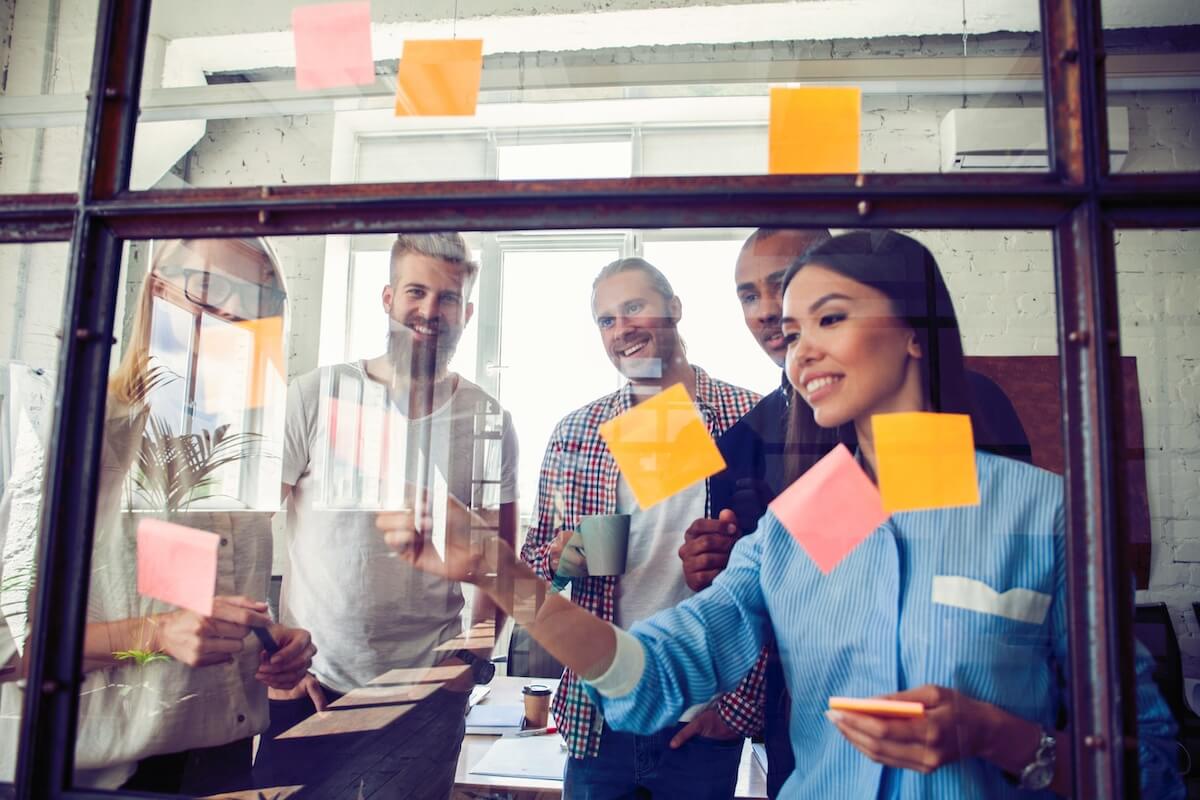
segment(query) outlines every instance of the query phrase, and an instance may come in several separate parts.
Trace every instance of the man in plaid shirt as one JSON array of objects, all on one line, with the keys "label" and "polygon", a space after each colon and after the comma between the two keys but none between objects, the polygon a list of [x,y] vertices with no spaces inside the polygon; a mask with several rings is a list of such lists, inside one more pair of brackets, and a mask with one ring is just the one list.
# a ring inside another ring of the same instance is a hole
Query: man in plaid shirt
[{"label": "man in plaid shirt", "polygon": [[[663,274],[643,259],[629,258],[605,266],[593,285],[592,310],[608,357],[629,382],[621,389],[568,414],[554,429],[541,466],[536,517],[525,539],[521,557],[544,579],[553,580],[564,546],[585,515],[632,513],[626,574],[577,578],[572,585],[572,601],[623,628],[691,596],[677,554],[689,523],[710,513],[707,481],[699,482],[649,509],[640,510],[599,433],[599,425],[675,383],[683,383],[715,438],[729,428],[759,400],[754,393],[716,380],[688,362],[676,327],[683,308]],[[735,691],[717,698],[704,709],[689,709],[679,724],[648,738],[607,729],[599,711],[587,697],[576,674],[567,669],[553,703],[554,714],[570,753],[564,779],[564,798],[606,798],[627,796],[640,788],[662,796],[729,798],[734,792],[743,736],[756,734],[762,723],[763,660]]]}]

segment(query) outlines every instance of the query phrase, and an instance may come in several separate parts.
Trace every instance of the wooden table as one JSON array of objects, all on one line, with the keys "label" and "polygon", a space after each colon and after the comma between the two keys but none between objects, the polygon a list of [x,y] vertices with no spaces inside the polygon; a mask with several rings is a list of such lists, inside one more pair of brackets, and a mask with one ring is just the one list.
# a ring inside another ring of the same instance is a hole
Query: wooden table
[{"label": "wooden table", "polygon": [[[471,774],[470,770],[481,760],[498,737],[489,735],[468,735],[464,739],[455,779],[456,797],[476,797],[489,791],[497,793],[507,792],[540,800],[561,797],[562,781],[536,780]],[[753,758],[748,741],[743,749],[736,790],[736,798],[766,798],[766,775]],[[504,704],[518,704],[522,702],[521,687],[530,682],[542,683],[557,688],[557,680],[498,676],[490,683],[491,691],[483,703]]]}]

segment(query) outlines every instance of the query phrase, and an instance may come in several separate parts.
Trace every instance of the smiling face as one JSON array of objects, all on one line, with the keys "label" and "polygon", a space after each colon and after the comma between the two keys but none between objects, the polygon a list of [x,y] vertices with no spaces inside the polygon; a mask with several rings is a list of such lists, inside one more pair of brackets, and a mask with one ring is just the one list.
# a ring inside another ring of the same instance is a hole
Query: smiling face
[{"label": "smiling face", "polygon": [[891,301],[881,291],[813,263],[798,271],[784,293],[782,328],[787,348],[786,367],[787,377],[802,399],[812,408],[816,424],[829,429],[852,421],[862,430],[873,414],[924,410],[925,402],[920,369],[921,348],[912,329],[895,314]]},{"label": "smiling face", "polygon": [[465,294],[466,271],[458,265],[422,254],[409,252],[400,256],[394,270],[395,282],[383,289],[382,304],[390,319],[389,352],[397,368],[415,366],[420,375],[431,371],[437,376],[443,373],[458,344],[465,326],[473,314],[473,305],[467,301]]},{"label": "smiling face", "polygon": [[616,273],[600,281],[593,291],[593,313],[607,355],[619,372],[631,381],[654,380],[662,376],[681,350],[676,327],[681,315],[681,304],[677,297],[667,300],[655,288],[649,276],[641,270],[632,269]]},{"label": "smiling face", "polygon": [[788,266],[824,233],[793,230],[783,230],[767,235],[758,234],[747,242],[740,253],[735,270],[736,290],[747,327],[759,345],[777,366],[784,367],[787,348],[783,338],[780,322],[782,315],[782,298],[781,283]]}]

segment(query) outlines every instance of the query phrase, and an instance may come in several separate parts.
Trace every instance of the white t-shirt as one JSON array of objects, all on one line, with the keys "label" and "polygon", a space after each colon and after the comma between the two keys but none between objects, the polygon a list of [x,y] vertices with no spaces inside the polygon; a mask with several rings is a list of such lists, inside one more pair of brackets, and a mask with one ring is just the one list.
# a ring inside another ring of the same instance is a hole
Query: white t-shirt
[{"label": "white t-shirt", "polygon": [[378,511],[406,507],[404,493],[425,466],[432,500],[435,548],[444,537],[444,511],[448,495],[473,508],[494,508],[517,498],[517,442],[510,416],[480,388],[460,376],[449,400],[422,421],[412,423],[388,398],[383,386],[367,376],[364,365],[357,363],[321,368],[297,378],[289,387],[282,479],[293,487],[288,504],[288,561],[283,584],[281,615],[286,624],[308,629],[318,650],[311,670],[323,684],[341,693],[357,688],[391,669],[430,666],[436,661],[434,647],[460,633],[463,595],[459,585],[416,570],[392,554],[375,526]]},{"label": "white t-shirt", "polygon": [[633,624],[662,610],[676,605],[695,593],[687,586],[678,552],[684,541],[684,533],[691,523],[705,514],[706,484],[701,481],[646,510],[639,509],[624,477],[618,481],[617,496],[618,513],[632,513],[627,554],[627,569],[617,582],[615,593],[615,625],[627,631]]},{"label": "white t-shirt", "polygon": [[[615,624],[626,631],[635,623],[676,605],[694,594],[686,583],[678,550],[684,541],[684,533],[691,522],[705,515],[706,483],[701,481],[646,510],[640,510],[624,477],[618,481],[617,496],[618,513],[632,513],[627,554],[627,570],[617,581],[615,592]],[[708,703],[703,703],[687,708],[680,718],[681,722],[691,721]]]}]

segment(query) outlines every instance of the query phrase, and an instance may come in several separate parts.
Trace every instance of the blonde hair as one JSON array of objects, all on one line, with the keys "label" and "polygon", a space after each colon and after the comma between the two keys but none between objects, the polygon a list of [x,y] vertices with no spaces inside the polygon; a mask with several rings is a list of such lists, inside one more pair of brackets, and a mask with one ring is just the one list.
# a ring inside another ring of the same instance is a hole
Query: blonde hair
[{"label": "blonde hair", "polygon": [[479,264],[473,261],[465,239],[458,232],[439,232],[437,233],[399,233],[391,249],[389,277],[390,285],[395,286],[399,277],[398,268],[400,259],[406,254],[414,253],[449,263],[463,270],[463,290],[464,300],[469,296],[479,271]]},{"label": "blonde hair", "polygon": [[[160,275],[163,264],[193,240],[168,240],[152,242],[153,253],[151,265],[141,285],[130,331],[120,362],[109,378],[108,387],[110,402],[118,402],[126,407],[140,404],[154,381],[150,363],[150,343],[154,292],[150,289],[152,276]],[[278,286],[283,289],[285,285],[278,261],[270,245],[262,238],[241,238],[216,240],[240,249],[249,255],[263,261],[270,269]]]}]

